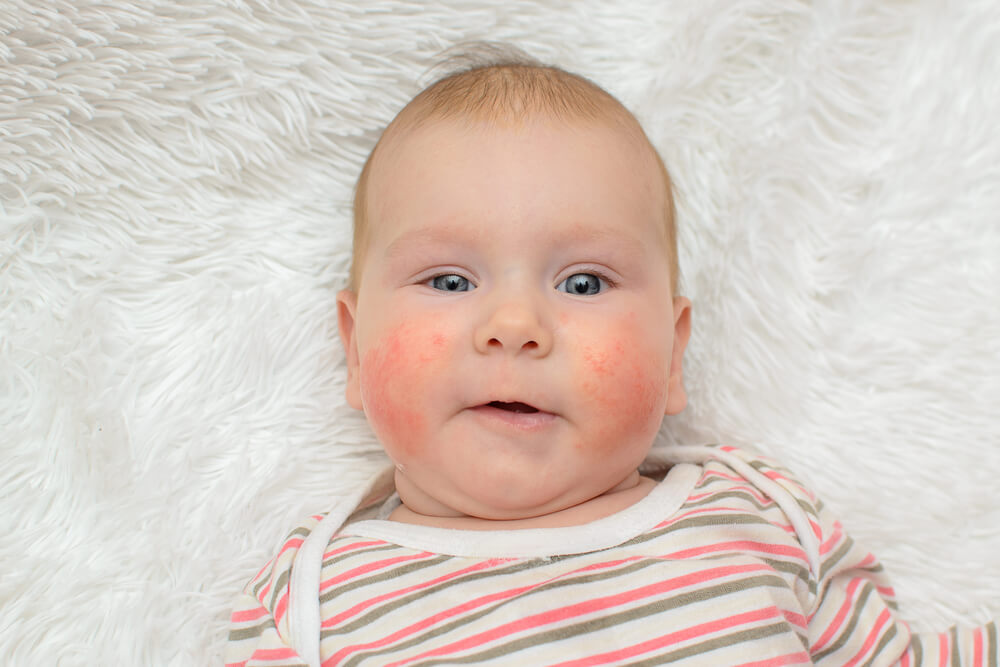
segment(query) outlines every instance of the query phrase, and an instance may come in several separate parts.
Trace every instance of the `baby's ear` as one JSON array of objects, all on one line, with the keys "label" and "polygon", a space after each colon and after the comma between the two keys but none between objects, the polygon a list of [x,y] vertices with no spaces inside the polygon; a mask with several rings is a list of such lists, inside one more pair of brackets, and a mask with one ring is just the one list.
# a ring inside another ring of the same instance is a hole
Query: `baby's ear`
[{"label": "baby's ear", "polygon": [[338,313],[338,324],[341,341],[344,347],[348,374],[345,394],[348,404],[355,409],[363,409],[361,398],[359,376],[359,360],[355,330],[355,316],[357,304],[357,296],[353,291],[345,289],[340,291],[337,295]]},{"label": "baby's ear", "polygon": [[687,402],[686,392],[683,385],[683,357],[691,332],[691,305],[690,300],[684,297],[675,297],[673,303],[674,326],[672,350],[668,381],[668,395],[665,413],[669,415],[675,415],[683,411]]}]

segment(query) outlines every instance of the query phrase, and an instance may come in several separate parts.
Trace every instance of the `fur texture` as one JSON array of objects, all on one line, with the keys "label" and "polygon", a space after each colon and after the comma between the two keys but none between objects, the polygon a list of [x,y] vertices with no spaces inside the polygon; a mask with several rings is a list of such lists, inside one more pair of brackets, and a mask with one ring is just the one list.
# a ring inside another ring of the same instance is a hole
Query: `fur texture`
[{"label": "fur texture", "polygon": [[694,335],[686,360],[689,409],[664,427],[661,444],[727,441],[775,456],[805,477],[892,573],[906,618],[923,630],[1000,614],[1000,510],[994,500],[1000,464],[1000,79],[1000,5],[994,2],[715,1],[409,0],[6,0],[0,4],[0,490],[0,662],[7,664],[217,664],[231,601],[297,519],[323,508],[377,465],[381,456],[365,422],[343,403],[343,358],[336,336],[334,293],[347,279],[352,184],[380,129],[425,80],[438,52],[462,40],[502,40],[598,81],[636,111],[671,168],[680,194],[682,289],[694,302]]}]

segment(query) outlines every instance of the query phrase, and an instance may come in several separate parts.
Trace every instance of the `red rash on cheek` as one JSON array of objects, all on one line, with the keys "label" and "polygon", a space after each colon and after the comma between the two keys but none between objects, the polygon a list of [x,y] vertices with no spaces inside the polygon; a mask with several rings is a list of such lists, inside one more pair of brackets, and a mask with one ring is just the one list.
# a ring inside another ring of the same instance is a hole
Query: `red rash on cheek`
[{"label": "red rash on cheek", "polygon": [[428,386],[444,353],[446,339],[442,334],[405,324],[389,333],[364,353],[360,368],[360,377],[362,400],[366,416],[383,445],[391,452],[410,453],[419,449],[425,439],[427,423],[421,398],[430,394]]},{"label": "red rash on cheek", "polygon": [[610,451],[619,447],[623,439],[650,431],[654,435],[664,414],[667,382],[663,361],[642,346],[630,344],[631,337],[624,328],[598,343],[592,343],[583,347],[581,353],[583,374],[579,385],[595,419],[601,426],[597,432],[595,445]]},{"label": "red rash on cheek", "polygon": [[624,356],[624,349],[621,341],[613,341],[611,345],[601,348],[594,346],[588,346],[583,349],[583,356],[590,368],[590,371],[595,375],[605,377],[611,375],[616,367],[620,366]]}]

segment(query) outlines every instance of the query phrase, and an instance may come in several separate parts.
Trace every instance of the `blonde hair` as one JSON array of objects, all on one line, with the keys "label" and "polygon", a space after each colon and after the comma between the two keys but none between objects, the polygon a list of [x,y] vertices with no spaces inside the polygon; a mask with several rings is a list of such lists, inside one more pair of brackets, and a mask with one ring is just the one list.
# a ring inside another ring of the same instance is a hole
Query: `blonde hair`
[{"label": "blonde hair", "polygon": [[676,237],[675,207],[670,176],[663,161],[635,118],[617,99],[588,79],[553,66],[542,64],[516,49],[492,44],[479,44],[473,49],[465,49],[443,62],[439,68],[449,68],[451,72],[427,86],[408,103],[389,124],[367,159],[356,184],[353,211],[353,251],[349,288],[356,291],[360,281],[360,270],[368,248],[368,183],[373,163],[380,147],[393,137],[422,124],[436,120],[463,118],[500,124],[515,123],[532,114],[543,114],[573,120],[613,122],[648,146],[658,166],[665,190],[663,239],[669,263],[672,288],[676,294],[679,274]]}]

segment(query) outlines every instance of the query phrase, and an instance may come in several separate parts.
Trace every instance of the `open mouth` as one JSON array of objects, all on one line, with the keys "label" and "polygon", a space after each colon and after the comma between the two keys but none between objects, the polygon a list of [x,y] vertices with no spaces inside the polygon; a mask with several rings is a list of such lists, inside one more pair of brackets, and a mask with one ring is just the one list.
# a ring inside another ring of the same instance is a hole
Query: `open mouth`
[{"label": "open mouth", "polygon": [[523,402],[514,402],[492,401],[486,406],[515,413],[536,413],[540,411],[536,408]]},{"label": "open mouth", "polygon": [[556,415],[527,403],[519,401],[505,401],[495,400],[473,407],[471,412],[479,416],[489,428],[498,429],[505,433],[509,433],[512,428],[523,434],[544,431],[556,423]]}]

